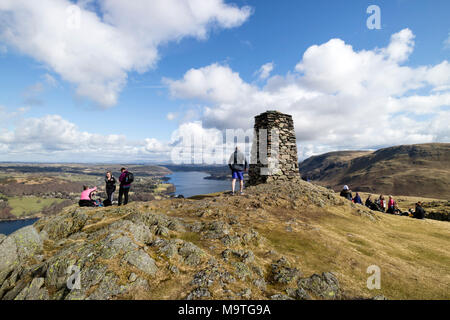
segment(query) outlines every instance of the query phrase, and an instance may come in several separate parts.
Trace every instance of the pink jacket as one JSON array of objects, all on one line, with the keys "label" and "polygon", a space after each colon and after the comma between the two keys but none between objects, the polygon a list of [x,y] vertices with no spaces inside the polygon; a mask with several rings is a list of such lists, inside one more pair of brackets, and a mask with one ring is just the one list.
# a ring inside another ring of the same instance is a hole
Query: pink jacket
[{"label": "pink jacket", "polygon": [[394,199],[390,199],[388,203],[388,207],[392,207],[395,206],[395,202]]},{"label": "pink jacket", "polygon": [[91,200],[90,195],[92,192],[97,190],[97,187],[95,187],[91,189],[84,190],[81,194],[80,200]]}]

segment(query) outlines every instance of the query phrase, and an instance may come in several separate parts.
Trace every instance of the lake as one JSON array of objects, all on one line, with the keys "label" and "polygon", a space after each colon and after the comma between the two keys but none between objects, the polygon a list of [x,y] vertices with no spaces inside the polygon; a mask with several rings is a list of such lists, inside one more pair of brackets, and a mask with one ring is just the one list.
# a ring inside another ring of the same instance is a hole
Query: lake
[{"label": "lake", "polygon": [[35,223],[38,219],[26,219],[28,220],[24,220],[8,221],[0,222],[0,234],[8,235],[14,232],[19,229]]},{"label": "lake", "polygon": [[[182,195],[187,198],[197,195],[206,194],[231,190],[231,182],[223,180],[209,180],[205,179],[209,174],[202,172],[175,172],[167,177],[171,179],[167,182],[174,184],[176,188],[175,195]],[[0,234],[8,235],[19,229],[32,224],[36,222],[39,219],[29,219],[27,220],[21,220],[0,222]],[[237,182],[237,188],[239,187]]]},{"label": "lake", "polygon": [[176,188],[175,195],[182,195],[187,198],[192,196],[206,194],[231,190],[231,181],[223,180],[208,180],[203,178],[210,176],[209,174],[202,172],[174,172],[173,174],[166,176],[171,179],[167,182],[174,184]]}]

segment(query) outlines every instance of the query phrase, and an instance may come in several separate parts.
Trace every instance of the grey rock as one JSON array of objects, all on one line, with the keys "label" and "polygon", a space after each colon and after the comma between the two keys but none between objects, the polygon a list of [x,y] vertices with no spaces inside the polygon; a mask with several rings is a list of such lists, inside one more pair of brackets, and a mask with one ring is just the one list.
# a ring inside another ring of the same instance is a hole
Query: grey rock
[{"label": "grey rock", "polygon": [[15,300],[47,300],[49,297],[48,291],[44,288],[41,287],[44,285],[44,278],[34,278],[29,286],[24,288],[16,297]]},{"label": "grey rock", "polygon": [[287,295],[297,300],[310,300],[311,298],[305,290],[301,288],[293,289],[295,288],[287,288],[286,291]]},{"label": "grey rock", "polygon": [[288,261],[283,257],[274,264],[272,264],[271,268],[272,273],[271,277],[273,282],[276,283],[284,284],[288,284],[296,280],[297,279],[301,276],[301,271],[296,268],[291,268],[291,267]]},{"label": "grey rock", "polygon": [[2,258],[0,260],[0,283],[3,283],[8,276],[14,268],[14,267],[18,262],[18,256],[16,243],[12,237],[7,237],[0,245],[0,254]]},{"label": "grey rock", "polygon": [[69,213],[62,215],[53,217],[44,224],[43,231],[45,231],[50,239],[55,240],[63,239],[67,238],[71,235],[81,230],[87,222],[88,216],[85,212],[89,210],[89,208],[77,208],[73,213]]},{"label": "grey rock", "polygon": [[189,294],[186,299],[189,300],[194,300],[207,298],[211,297],[211,294],[207,288],[196,288],[190,293]]},{"label": "grey rock", "polygon": [[27,227],[20,229],[9,236],[13,238],[16,244],[18,257],[22,260],[34,256],[38,252],[42,251],[43,242],[34,226],[27,226]]},{"label": "grey rock", "polygon": [[273,295],[269,298],[272,300],[294,300],[294,299],[286,295],[282,294],[275,294],[277,295]]},{"label": "grey rock", "polygon": [[241,262],[235,262],[231,264],[235,267],[235,273],[238,278],[242,280],[244,280],[248,278],[251,278],[252,273],[251,272],[247,265]]},{"label": "grey rock", "polygon": [[109,226],[109,229],[114,231],[119,230],[123,230],[129,232],[131,237],[133,237],[135,241],[146,244],[150,243],[154,238],[154,237],[150,229],[146,225],[140,224],[136,224],[131,221],[127,220],[119,220]]},{"label": "grey rock", "polygon": [[199,265],[202,261],[202,259],[205,255],[204,251],[193,244],[189,242],[185,242],[179,249],[178,252],[183,258],[186,264],[191,266],[195,266]]},{"label": "grey rock", "polygon": [[237,295],[243,298],[244,299],[251,299],[252,292],[251,289],[247,288],[245,289]]},{"label": "grey rock", "polygon": [[327,272],[321,275],[313,274],[310,278],[299,279],[298,284],[299,289],[303,289],[309,292],[318,297],[326,299],[338,299],[340,296],[340,290],[339,281],[333,273]]},{"label": "grey rock", "polygon": [[124,258],[129,263],[145,273],[154,276],[158,270],[158,268],[155,263],[155,262],[144,250],[140,249],[137,251],[132,251],[126,254]]},{"label": "grey rock", "polygon": [[222,243],[226,246],[235,246],[239,245],[241,241],[239,237],[237,236],[236,236],[227,235],[222,238],[221,239]]},{"label": "grey rock", "polygon": [[230,234],[231,230],[229,226],[226,222],[220,221],[215,221],[208,224],[204,227],[205,233],[204,232],[204,237],[208,239],[219,239]]},{"label": "grey rock", "polygon": [[259,289],[263,291],[267,290],[266,289],[266,281],[262,278],[254,280],[253,284]]},{"label": "grey rock", "polygon": [[170,265],[168,268],[170,272],[176,275],[178,275],[180,272],[178,268],[174,265]]},{"label": "grey rock", "polygon": [[135,282],[137,279],[138,278],[136,274],[135,273],[131,273],[128,279],[130,283],[131,282]]},{"label": "grey rock", "polygon": [[125,252],[129,252],[137,249],[138,247],[129,237],[125,236],[121,236],[117,238],[115,234],[112,234],[100,243],[100,247],[99,249],[101,257],[105,259],[110,259],[117,255],[122,251]]},{"label": "grey rock", "polygon": [[120,286],[117,282],[117,278],[114,274],[108,273],[101,282],[97,289],[91,294],[87,298],[87,300],[108,300],[127,291],[125,286]]}]

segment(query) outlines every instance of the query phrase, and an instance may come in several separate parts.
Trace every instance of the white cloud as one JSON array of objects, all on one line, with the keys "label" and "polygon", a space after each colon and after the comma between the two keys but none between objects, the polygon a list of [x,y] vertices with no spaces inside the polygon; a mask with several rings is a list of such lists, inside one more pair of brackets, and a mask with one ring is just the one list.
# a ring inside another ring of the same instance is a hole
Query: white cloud
[{"label": "white cloud", "polygon": [[[78,11],[68,10],[74,4],[68,0],[43,0],[39,1],[17,0],[1,0],[0,5],[0,40],[41,62],[66,81],[75,85],[77,94],[90,99],[105,107],[113,106],[117,101],[119,94],[127,82],[127,73],[132,71],[145,72],[154,67],[158,59],[158,46],[171,41],[178,41],[185,37],[206,38],[210,28],[231,28],[239,26],[247,20],[252,10],[248,7],[239,8],[225,3],[221,0],[177,0],[155,1],[138,0],[128,1],[116,0],[80,1],[79,20],[76,15]],[[94,9],[100,10],[98,14]]]},{"label": "white cloud", "polygon": [[448,36],[448,37],[444,42],[444,48],[446,49],[450,49],[450,32]]},{"label": "white cloud", "polygon": [[263,88],[244,82],[238,73],[223,65],[213,64],[202,68],[189,70],[181,80],[165,79],[172,96],[182,99],[191,99],[205,103],[201,119],[207,128],[240,128],[247,129],[253,127],[253,117],[262,112],[275,109],[293,115],[301,156],[338,149],[376,148],[389,145],[446,141],[450,133],[450,126],[441,119],[448,119],[448,108],[450,104],[450,65],[448,61],[432,66],[409,67],[402,65],[414,51],[414,36],[408,28],[392,36],[387,48],[355,51],[352,46],[339,39],[332,39],[326,43],[309,47],[293,71],[284,76],[269,77]]},{"label": "white cloud", "polygon": [[[75,161],[80,160],[93,161],[110,160],[167,159],[170,151],[169,144],[150,138],[137,141],[132,141],[121,135],[104,135],[81,131],[76,125],[58,115],[48,115],[40,118],[23,118],[16,122],[14,128],[9,129],[3,128],[0,132],[0,149],[4,151],[0,160],[24,160],[59,161],[64,160]],[[16,118],[24,112],[8,113],[4,108],[0,108],[0,113],[3,117]]]},{"label": "white cloud", "polygon": [[415,36],[410,29],[407,28],[393,35],[392,35],[390,44],[384,51],[389,59],[395,62],[402,62],[406,61],[414,49],[414,40]]},{"label": "white cloud", "polygon": [[178,114],[176,113],[170,112],[167,114],[167,118],[170,122],[171,121],[175,120],[178,116]]},{"label": "white cloud", "polygon": [[53,87],[57,87],[59,86],[59,82],[51,75],[47,73],[42,76],[42,77],[49,86]]},{"label": "white cloud", "polygon": [[268,63],[267,63],[261,66],[261,68],[256,72],[254,73],[257,75],[260,80],[264,80],[268,78],[273,70],[274,68],[274,63],[272,62]]}]

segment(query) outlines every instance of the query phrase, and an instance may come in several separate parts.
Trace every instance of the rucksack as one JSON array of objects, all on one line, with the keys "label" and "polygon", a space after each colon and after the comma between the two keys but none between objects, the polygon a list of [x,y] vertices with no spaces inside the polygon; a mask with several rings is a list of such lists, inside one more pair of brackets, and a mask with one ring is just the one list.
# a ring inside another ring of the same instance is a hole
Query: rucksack
[{"label": "rucksack", "polygon": [[237,152],[234,152],[234,161],[232,165],[232,169],[236,171],[244,171],[245,167],[243,164],[239,164],[237,160]]},{"label": "rucksack", "polygon": [[125,185],[130,184],[134,182],[134,177],[133,173],[129,172],[128,172],[125,177],[123,182],[124,184]]}]

